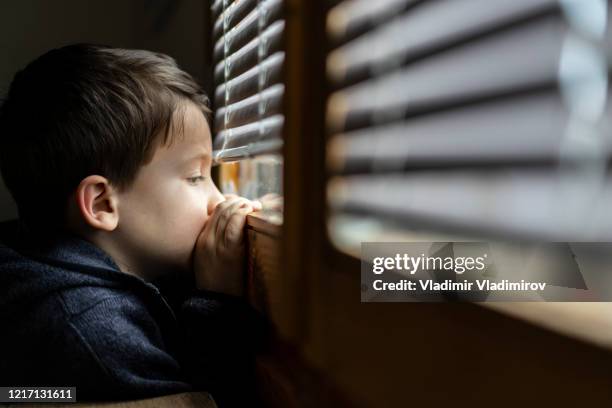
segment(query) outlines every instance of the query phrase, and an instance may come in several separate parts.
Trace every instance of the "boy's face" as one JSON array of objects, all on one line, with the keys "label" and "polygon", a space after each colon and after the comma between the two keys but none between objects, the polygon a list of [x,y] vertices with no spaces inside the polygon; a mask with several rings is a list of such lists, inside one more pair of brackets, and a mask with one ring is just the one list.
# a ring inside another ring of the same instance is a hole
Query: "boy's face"
[{"label": "boy's face", "polygon": [[138,274],[156,275],[174,267],[186,270],[190,267],[192,253],[197,239],[211,213],[217,204],[225,199],[211,180],[211,133],[203,114],[194,104],[189,103],[183,111],[179,110],[175,115],[175,121],[184,120],[183,134],[170,134],[171,145],[158,147],[151,162],[141,168],[133,184],[123,192],[118,193],[118,205],[119,221],[116,231],[121,252],[126,259],[115,259],[119,264],[123,263],[137,269]]}]

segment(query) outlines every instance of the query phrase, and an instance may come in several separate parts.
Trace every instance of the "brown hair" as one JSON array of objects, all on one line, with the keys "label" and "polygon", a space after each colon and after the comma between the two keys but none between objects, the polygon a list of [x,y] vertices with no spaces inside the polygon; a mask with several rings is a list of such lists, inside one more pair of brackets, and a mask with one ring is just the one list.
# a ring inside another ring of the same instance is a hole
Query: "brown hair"
[{"label": "brown hair", "polygon": [[132,183],[140,167],[150,161],[155,143],[161,134],[161,143],[167,145],[174,112],[184,106],[184,101],[191,101],[200,107],[208,120],[208,98],[193,78],[179,68],[174,60],[167,55],[141,50],[129,50],[89,44],[76,44],[52,50],[33,61],[15,75],[6,98],[0,109],[0,168],[4,181],[16,201],[20,216],[29,225],[47,228],[64,224],[67,199],[83,178],[95,173],[104,176],[117,188],[124,189]]}]

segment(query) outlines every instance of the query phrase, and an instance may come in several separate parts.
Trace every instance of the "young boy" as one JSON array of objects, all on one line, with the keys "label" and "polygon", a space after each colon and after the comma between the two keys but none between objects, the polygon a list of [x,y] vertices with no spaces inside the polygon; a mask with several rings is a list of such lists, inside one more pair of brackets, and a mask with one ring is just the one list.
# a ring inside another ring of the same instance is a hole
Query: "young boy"
[{"label": "young boy", "polygon": [[[150,52],[81,44],[49,51],[16,74],[0,112],[0,165],[4,181],[17,203],[20,221],[5,223],[0,230],[0,386],[75,386],[78,400],[135,399],[199,389],[209,391],[219,406],[254,406],[250,355],[264,331],[261,317],[243,300],[244,228],[246,214],[261,208],[261,203],[234,196],[222,196],[211,179],[211,141],[208,100],[198,85],[167,56]],[[155,282],[190,278],[195,286],[178,307],[171,307]]]}]

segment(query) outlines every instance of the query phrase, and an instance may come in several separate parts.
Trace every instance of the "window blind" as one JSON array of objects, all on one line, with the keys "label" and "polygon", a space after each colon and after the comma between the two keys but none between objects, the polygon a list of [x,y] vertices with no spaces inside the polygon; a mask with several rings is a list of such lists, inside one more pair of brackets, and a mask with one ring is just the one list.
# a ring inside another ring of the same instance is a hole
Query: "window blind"
[{"label": "window blind", "polygon": [[336,3],[327,14],[328,41],[331,45],[326,64],[330,89],[326,117],[328,131],[327,158],[329,172],[328,197],[331,215],[391,221],[396,225],[432,231],[561,240],[612,239],[612,183],[607,170],[612,144],[612,111],[609,85],[611,32],[608,0],[524,0],[502,1],[480,0],[386,0],[382,1],[354,0]]},{"label": "window blind", "polygon": [[284,22],[282,18],[282,0],[215,0],[211,7],[214,22],[212,32],[214,43],[213,56],[214,66],[214,131],[213,154],[215,163],[239,160],[261,154],[279,152],[282,146],[281,130],[283,126],[282,101],[284,90],[282,71],[285,55],[282,45]]}]

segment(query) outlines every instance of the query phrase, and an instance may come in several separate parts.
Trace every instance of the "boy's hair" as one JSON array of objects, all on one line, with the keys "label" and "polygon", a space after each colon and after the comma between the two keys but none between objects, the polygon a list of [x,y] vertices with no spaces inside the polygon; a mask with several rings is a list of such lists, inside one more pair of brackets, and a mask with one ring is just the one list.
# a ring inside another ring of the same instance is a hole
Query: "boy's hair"
[{"label": "boy's hair", "polygon": [[64,226],[67,200],[83,178],[95,174],[106,177],[112,185],[121,190],[129,186],[134,180],[139,168],[151,160],[156,143],[168,144],[173,115],[177,109],[182,109],[186,100],[199,106],[208,120],[208,98],[191,76],[180,69],[172,58],[162,54],[141,50],[129,50],[89,44],[76,44],[52,50],[33,61],[15,75],[6,98],[0,109],[0,169],[6,185],[16,201],[20,217],[31,229],[52,229]]}]

